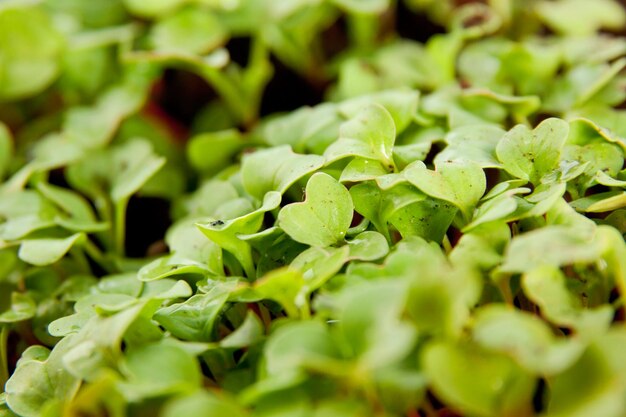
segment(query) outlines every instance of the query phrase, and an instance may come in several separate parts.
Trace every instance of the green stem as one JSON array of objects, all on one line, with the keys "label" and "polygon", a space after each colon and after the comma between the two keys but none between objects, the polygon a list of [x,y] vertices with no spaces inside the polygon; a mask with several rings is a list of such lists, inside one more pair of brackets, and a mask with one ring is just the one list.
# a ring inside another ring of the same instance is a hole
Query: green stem
[{"label": "green stem", "polygon": [[114,272],[114,268],[112,268],[102,252],[90,239],[86,239],[84,245],[84,249],[87,255],[97,263],[104,269],[108,272]]},{"label": "green stem", "polygon": [[513,294],[511,290],[510,283],[510,276],[501,276],[503,277],[498,277],[497,284],[503,298],[508,305],[513,306],[514,304],[514,299]]},{"label": "green stem", "polygon": [[247,278],[251,281],[254,281],[256,278],[256,271],[254,263],[252,256],[251,249],[249,246],[237,253],[238,254],[233,254],[240,263],[243,268]]},{"label": "green stem", "polygon": [[28,181],[35,171],[35,170],[32,164],[27,164],[14,174],[8,181],[3,184],[3,188],[8,191],[15,191],[23,189]]},{"label": "green stem", "polygon": [[73,247],[70,251],[73,258],[83,271],[83,272],[90,275],[91,269],[89,263],[85,255],[85,250],[77,247]]},{"label": "green stem", "polygon": [[386,220],[379,219],[375,219],[375,220],[371,222],[373,223],[376,229],[386,238],[389,245],[393,245],[392,237]]},{"label": "green stem", "polygon": [[125,237],[126,215],[126,211],[128,199],[124,199],[115,203],[114,239],[115,249],[116,254],[123,257],[125,252]]},{"label": "green stem", "polygon": [[371,379],[370,375],[365,375],[365,377],[360,379],[362,380],[361,387],[363,393],[367,401],[370,405],[374,415],[382,415],[383,407],[380,400],[376,387]]},{"label": "green stem", "polygon": [[[603,256],[605,262],[609,265],[609,269],[608,269],[613,277],[620,295],[619,300],[623,306],[626,296],[626,262],[623,261],[626,257],[626,250],[624,246],[623,240],[618,231],[614,229],[610,229],[603,228],[602,231],[605,236],[608,235],[605,239],[608,244],[608,248]],[[609,230],[612,232],[605,232]]]},{"label": "green stem", "polygon": [[[94,199],[95,205],[99,218],[113,226],[113,214],[112,203],[106,194],[100,190],[94,190]],[[114,238],[114,231],[112,227],[104,232],[99,232],[97,236],[107,249],[112,249]]]},{"label": "green stem", "polygon": [[9,331],[8,324],[3,324],[5,325],[0,325],[1,329],[0,330],[0,385],[3,391],[6,383],[9,378],[8,367],[7,346]]},{"label": "green stem", "polygon": [[237,77],[230,74],[228,68],[223,69],[208,67],[199,67],[199,73],[219,94],[231,111],[246,128],[250,128],[257,118],[264,88],[271,77],[273,70],[268,58],[268,50],[263,40],[254,40],[251,46],[248,67]]},{"label": "green stem", "polygon": [[348,27],[350,40],[357,48],[366,49],[371,48],[375,43],[379,30],[379,24],[380,16],[375,14],[352,14],[348,16]]},{"label": "green stem", "polygon": [[261,303],[257,303],[257,304],[259,311],[261,320],[263,323],[266,330],[268,332],[270,328],[272,323],[272,318],[270,313],[268,309]]},{"label": "green stem", "polygon": [[527,116],[515,113],[512,114],[513,119],[516,124],[522,124],[528,127],[531,127],[531,124]]},{"label": "green stem", "polygon": [[446,254],[450,254],[450,253],[453,249],[453,248],[448,236],[446,235],[444,235],[442,243],[442,245],[446,253]]},{"label": "green stem", "polygon": [[249,64],[242,76],[247,98],[247,110],[245,122],[246,128],[258,118],[262,98],[265,87],[273,74],[273,70],[268,57],[269,53],[264,41],[259,38],[255,38],[252,42],[249,58]]},{"label": "green stem", "polygon": [[304,320],[310,319],[311,315],[310,306],[308,300],[308,296],[307,294],[307,299],[305,303],[299,309],[299,314],[301,319]]},{"label": "green stem", "polygon": [[352,237],[357,235],[367,230],[368,225],[369,226],[370,222],[368,219],[364,218],[359,224],[353,227],[349,228],[345,235],[348,237]]},{"label": "green stem", "polygon": [[232,79],[218,69],[208,67],[203,69],[200,74],[218,93],[228,107],[241,122],[246,123],[253,117],[252,112],[246,104],[245,98],[240,90]]}]

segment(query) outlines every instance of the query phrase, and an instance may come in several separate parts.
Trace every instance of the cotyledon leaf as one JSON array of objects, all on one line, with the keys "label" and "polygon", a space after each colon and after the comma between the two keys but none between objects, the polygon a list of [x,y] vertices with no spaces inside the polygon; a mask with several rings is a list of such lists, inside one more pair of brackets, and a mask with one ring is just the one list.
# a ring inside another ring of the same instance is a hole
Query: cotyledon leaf
[{"label": "cotyledon leaf", "polygon": [[439,398],[443,399],[455,409],[463,410],[477,416],[493,417],[517,413],[526,414],[531,410],[523,410],[529,407],[534,388],[534,380],[510,359],[502,355],[486,351],[470,344],[456,344],[450,341],[435,341],[428,344],[421,354],[422,363],[433,390]]},{"label": "cotyledon leaf", "polygon": [[389,247],[387,241],[384,236],[380,233],[372,231],[365,231],[348,240],[348,244],[350,248],[350,258],[365,261],[373,261],[384,257],[389,251]]},{"label": "cotyledon leaf", "polygon": [[58,76],[61,68],[61,57],[64,47],[64,40],[62,35],[58,32],[48,14],[40,8],[28,3],[20,5],[16,1],[13,6],[0,9],[0,24],[3,28],[3,36],[0,36],[0,50],[2,50],[2,82],[0,86],[0,100],[13,100],[25,98],[42,91]]},{"label": "cotyledon leaf", "polygon": [[502,164],[497,159],[495,153],[497,144],[506,132],[497,126],[478,124],[480,125],[472,125],[462,126],[453,130],[446,135],[445,140],[448,146],[436,155],[435,160],[435,165],[441,161],[456,161],[460,160],[471,161],[477,164],[483,168],[501,168]]},{"label": "cotyledon leaf", "polygon": [[467,223],[471,219],[474,208],[486,190],[486,178],[484,172],[480,166],[472,162],[467,161],[441,162],[436,165],[435,171],[428,170],[423,162],[417,161],[406,168],[403,175],[415,186],[428,195],[452,203],[460,209]]},{"label": "cotyledon leaf", "polygon": [[0,316],[0,324],[11,323],[27,320],[33,317],[36,312],[36,304],[32,297],[27,294],[16,292],[11,293],[11,302],[10,309],[1,313]]},{"label": "cotyledon leaf", "polygon": [[343,158],[357,156],[380,161],[389,171],[393,171],[395,167],[393,159],[392,150],[396,135],[396,128],[392,117],[384,107],[376,104],[366,106],[353,118],[341,125],[339,139],[328,147],[324,153],[327,162],[332,162]]},{"label": "cotyledon leaf", "polygon": [[111,186],[111,193],[112,199],[116,202],[125,200],[140,189],[143,184],[159,170],[165,163],[165,158],[156,155],[147,141],[141,140],[133,140],[117,149],[113,157],[114,168],[113,179]]},{"label": "cotyledon leaf", "polygon": [[213,326],[217,317],[227,300],[229,295],[228,291],[216,286],[213,290],[206,294],[197,294],[180,303],[176,303],[158,310],[154,313],[154,319],[161,325],[179,339],[193,341],[205,342],[210,341],[213,335]]},{"label": "cotyledon leaf", "polygon": [[52,264],[64,256],[71,248],[75,244],[85,239],[84,233],[78,233],[65,238],[54,238],[26,239],[21,243],[18,255],[22,260],[31,264],[40,266]]},{"label": "cotyledon leaf", "polygon": [[541,309],[542,316],[556,325],[576,329],[582,338],[590,339],[606,331],[610,325],[614,311],[608,304],[592,309],[585,309],[581,300],[577,299],[573,293],[567,288],[567,279],[558,267],[546,265],[535,268],[524,274],[521,282],[525,295]]},{"label": "cotyledon leaf", "polygon": [[562,150],[569,132],[569,125],[561,119],[551,118],[542,122],[532,131],[523,125],[518,125],[504,135],[496,148],[497,157],[503,164],[504,169],[519,179],[525,179],[537,185],[543,176],[558,167]]},{"label": "cotyledon leaf", "polygon": [[361,110],[372,102],[383,106],[389,113],[393,119],[396,129],[396,134],[404,131],[416,117],[419,103],[420,95],[419,91],[400,89],[398,90],[387,90],[360,96],[347,100],[339,104],[337,109],[345,118],[351,118],[357,115]]},{"label": "cotyledon leaf", "polygon": [[23,353],[15,371],[5,385],[6,400],[10,408],[21,416],[30,417],[40,416],[45,405],[56,399],[71,399],[78,390],[80,385],[80,380],[69,373],[64,365],[64,357],[77,341],[73,337],[67,337],[60,341],[51,352],[42,346],[32,346]]},{"label": "cotyledon leaf", "polygon": [[387,174],[387,171],[383,165],[378,161],[357,157],[348,163],[341,173],[340,182],[344,183],[351,182],[359,182],[369,180],[374,180],[383,175]]},{"label": "cotyledon leaf", "polygon": [[242,164],[241,172],[243,185],[247,192],[254,197],[261,200],[268,191],[277,191],[282,194],[296,181],[322,167],[324,163],[324,158],[317,155],[303,155],[294,153],[289,145],[285,145],[257,151],[244,157]]},{"label": "cotyledon leaf", "polygon": [[284,231],[296,241],[310,245],[323,247],[337,244],[343,241],[352,221],[354,206],[349,191],[341,184],[330,176],[324,173],[316,173],[309,180],[306,187],[306,198],[304,202],[287,205],[278,214],[278,224]]},{"label": "cotyledon leaf", "polygon": [[142,267],[138,272],[138,279],[145,281],[150,281],[169,277],[173,275],[186,274],[216,275],[220,276],[224,274],[221,247],[207,238],[195,225],[198,219],[187,218],[179,221],[170,228],[166,236],[166,241],[171,253],[161,258],[155,260]]},{"label": "cotyledon leaf", "polygon": [[234,219],[226,220],[216,220],[206,223],[196,224],[202,233],[225,250],[233,254],[243,267],[248,277],[252,279],[256,275],[254,265],[250,243],[239,238],[240,235],[249,235],[258,232],[263,223],[263,217],[265,213],[278,207],[282,198],[279,192],[271,191],[266,193],[261,207],[254,211]]},{"label": "cotyledon leaf", "polygon": [[398,211],[412,204],[422,201],[426,199],[426,195],[410,184],[404,183],[399,183],[386,189],[382,189],[374,182],[368,181],[355,185],[350,188],[350,194],[354,203],[355,209],[358,213],[371,221],[379,232],[390,241],[388,222]]},{"label": "cotyledon leaf", "polygon": [[549,326],[539,318],[529,313],[494,304],[482,308],[477,312],[472,331],[473,339],[484,348],[506,354],[513,358],[518,364],[528,371],[540,375],[554,375],[562,372],[572,365],[582,354],[586,346],[580,339],[569,340],[557,339],[553,334]]},{"label": "cotyledon leaf", "polygon": [[505,261],[501,267],[502,271],[509,272],[527,272],[538,266],[547,265],[557,266],[570,265],[576,263],[587,263],[592,262],[600,257],[600,249],[594,237],[595,231],[586,229],[559,225],[551,225],[521,235],[514,238],[507,249]]},{"label": "cotyledon leaf", "polygon": [[160,19],[152,28],[149,35],[150,44],[158,51],[195,54],[204,54],[209,52],[225,42],[228,35],[219,18],[208,10],[201,8],[188,7]]}]

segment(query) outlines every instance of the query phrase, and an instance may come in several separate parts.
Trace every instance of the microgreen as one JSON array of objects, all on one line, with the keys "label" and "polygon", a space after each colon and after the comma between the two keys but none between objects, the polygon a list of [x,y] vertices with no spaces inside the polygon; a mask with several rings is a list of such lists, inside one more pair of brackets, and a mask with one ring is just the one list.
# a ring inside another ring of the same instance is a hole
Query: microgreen
[{"label": "microgreen", "polygon": [[442,0],[62,0],[0,2],[0,417],[73,416],[393,417],[434,416],[521,417],[626,416],[625,306],[626,288],[626,91],[626,9],[616,0],[491,0],[483,3]]},{"label": "microgreen", "polygon": [[338,244],[344,239],[352,221],[353,209],[353,204],[348,190],[329,175],[323,173],[319,173],[312,176],[307,184],[305,193],[306,199],[301,203],[294,203],[285,207],[279,212],[278,221],[279,226],[294,240],[313,246],[319,246],[324,247]]},{"label": "microgreen", "polygon": [[427,169],[423,162],[419,161],[405,168],[405,175],[409,182],[431,197],[437,198],[450,202],[459,208],[466,219],[471,218],[473,210],[485,191],[486,187],[486,180],[483,170],[476,165],[465,162],[444,162],[437,165],[434,172]]},{"label": "microgreen", "polygon": [[503,136],[496,149],[497,157],[503,164],[504,169],[517,178],[524,179],[538,185],[542,177],[557,167],[561,157],[561,152],[568,135],[569,127],[565,122],[557,119],[548,119],[540,124],[532,133],[526,126],[519,125]]},{"label": "microgreen", "polygon": [[330,162],[350,156],[357,156],[378,161],[389,170],[393,170],[392,149],[395,140],[396,132],[393,120],[388,111],[382,106],[370,105],[361,110],[354,118],[341,125],[339,139],[326,149],[324,156]]}]

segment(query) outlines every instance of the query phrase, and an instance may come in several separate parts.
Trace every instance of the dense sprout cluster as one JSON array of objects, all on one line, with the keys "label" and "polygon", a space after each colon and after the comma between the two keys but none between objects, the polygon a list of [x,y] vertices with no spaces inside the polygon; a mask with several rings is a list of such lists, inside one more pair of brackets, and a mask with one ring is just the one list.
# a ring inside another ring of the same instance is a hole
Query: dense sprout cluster
[{"label": "dense sprout cluster", "polygon": [[[7,0],[0,2],[0,387],[0,417],[156,416],[171,417],[376,417],[391,416],[563,417],[586,416],[619,417],[626,414],[626,243],[626,109],[626,66],[625,9],[613,0],[111,0]],[[282,108],[274,103],[310,91],[311,106]],[[287,76],[300,84],[282,85]]]}]

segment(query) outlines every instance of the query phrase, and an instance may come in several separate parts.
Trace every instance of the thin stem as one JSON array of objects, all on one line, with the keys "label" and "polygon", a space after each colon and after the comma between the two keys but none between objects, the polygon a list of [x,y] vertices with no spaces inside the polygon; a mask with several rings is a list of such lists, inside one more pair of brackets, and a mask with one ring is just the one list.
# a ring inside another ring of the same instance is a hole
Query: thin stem
[{"label": "thin stem", "polygon": [[257,305],[259,310],[260,316],[266,330],[267,331],[269,331],[272,322],[272,318],[270,312],[263,304],[259,303]]},{"label": "thin stem", "polygon": [[8,369],[7,346],[9,332],[9,328],[7,324],[3,324],[5,325],[0,325],[0,385],[3,391],[6,383],[9,377]]},{"label": "thin stem", "polygon": [[115,205],[114,237],[115,251],[119,256],[124,256],[125,250],[125,238],[126,216],[126,211],[128,199],[124,199],[117,202]]},{"label": "thin stem", "polygon": [[90,239],[86,239],[84,244],[84,248],[89,257],[93,258],[92,259],[100,264],[104,260],[104,256],[102,252],[100,250]]},{"label": "thin stem", "polygon": [[111,267],[109,262],[106,259],[104,255],[98,247],[87,237],[84,244],[84,249],[87,255],[93,260],[100,266],[108,272],[114,272],[114,268]]},{"label": "thin stem", "polygon": [[522,124],[528,127],[531,127],[531,124],[529,120],[528,121],[528,117],[520,115],[515,115],[515,113],[513,117],[514,119],[516,124]]},{"label": "thin stem", "polygon": [[362,389],[365,397],[371,406],[373,411],[374,411],[375,415],[382,415],[383,411],[383,407],[377,392],[376,388],[370,378],[367,375],[363,382]]},{"label": "thin stem", "polygon": [[508,305],[513,306],[514,304],[514,298],[510,286],[510,276],[505,276],[503,277],[499,277],[497,281],[497,286],[499,289],[503,298]]},{"label": "thin stem", "polygon": [[198,69],[199,74],[215,89],[226,105],[246,128],[250,128],[257,120],[263,91],[273,72],[273,68],[269,62],[267,48],[264,41],[255,39],[252,44],[249,56],[249,63],[246,69],[239,73],[231,72],[228,67],[223,69],[204,66]]},{"label": "thin stem", "polygon": [[264,41],[256,37],[252,43],[249,55],[249,63],[243,75],[243,81],[248,99],[247,117],[244,121],[247,128],[257,119],[265,86],[273,74],[273,68],[269,62],[268,55],[268,51]]},{"label": "thin stem", "polygon": [[27,164],[14,174],[3,186],[4,189],[8,191],[15,191],[23,189],[28,181],[35,171],[32,164]]},{"label": "thin stem", "polygon": [[379,31],[380,19],[380,15],[362,14],[352,14],[348,16],[348,27],[349,35],[353,44],[354,44],[359,48],[364,49],[371,48],[375,43]]},{"label": "thin stem", "polygon": [[250,247],[248,246],[239,253],[235,255],[236,258],[240,263],[243,268],[245,273],[248,280],[253,281],[256,279],[256,270],[254,264]]},{"label": "thin stem", "polygon": [[382,234],[386,239],[389,244],[389,245],[393,245],[394,242],[393,242],[391,234],[388,225],[389,224],[385,221],[375,221],[371,222],[373,223],[377,231]]},{"label": "thin stem", "polygon": [[246,105],[242,93],[233,80],[225,74],[219,69],[208,67],[207,68],[203,68],[200,74],[218,93],[226,105],[234,114],[237,118],[245,124],[252,117],[250,109]]},{"label": "thin stem", "polygon": [[451,243],[447,235],[444,235],[442,243],[442,245],[447,255],[448,254],[452,251],[453,248]]},{"label": "thin stem", "polygon": [[306,320],[310,318],[311,316],[310,306],[308,300],[309,299],[307,299],[304,304],[299,308],[300,318],[304,320]]},{"label": "thin stem", "polygon": [[350,237],[355,236],[367,230],[368,225],[369,226],[370,222],[368,219],[364,218],[356,226],[352,227],[349,228],[346,234],[346,236]]},{"label": "thin stem", "polygon": [[[113,215],[112,203],[106,194],[97,188],[94,192],[94,199],[95,205],[99,218],[113,226]],[[97,235],[107,249],[112,249],[114,238],[114,231],[112,227],[104,232],[99,232]]]},{"label": "thin stem", "polygon": [[84,249],[79,249],[79,248],[75,246],[70,251],[71,254],[73,258],[83,271],[84,272],[88,274],[91,272],[91,267],[90,269],[89,263],[85,255],[85,253]]},{"label": "thin stem", "polygon": [[[626,255],[626,251],[623,247],[622,240],[618,232],[613,229],[614,232],[617,232],[617,237],[612,232],[611,237],[615,239],[615,245],[610,245],[605,256],[604,255],[605,260],[609,265],[613,264],[613,267],[609,269],[614,277],[620,296],[618,299],[621,303],[620,307],[616,308],[623,308],[624,299],[626,296],[626,262],[624,262],[624,258]],[[610,242],[611,242],[611,239],[606,239]],[[624,321],[624,325],[626,325],[626,321]]]}]

